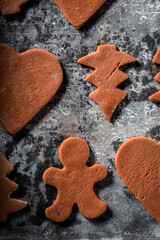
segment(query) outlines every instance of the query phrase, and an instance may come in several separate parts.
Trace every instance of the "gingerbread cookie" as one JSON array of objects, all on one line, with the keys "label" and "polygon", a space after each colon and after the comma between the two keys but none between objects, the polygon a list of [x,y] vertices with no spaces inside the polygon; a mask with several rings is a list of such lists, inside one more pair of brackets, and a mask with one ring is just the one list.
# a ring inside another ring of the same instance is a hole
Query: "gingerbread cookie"
[{"label": "gingerbread cookie", "polygon": [[117,51],[116,46],[114,45],[103,45],[99,46],[97,51],[82,58],[78,60],[78,63],[88,66],[95,69],[95,70],[90,76],[85,79],[99,88],[92,93],[88,96],[92,99],[100,106],[104,113],[108,121],[111,121],[111,118],[117,106],[126,96],[126,92],[123,91],[117,88],[117,86],[128,78],[128,76],[118,69],[126,64],[137,61],[136,59],[130,55],[127,54],[122,51]]},{"label": "gingerbread cookie", "polygon": [[18,13],[20,10],[20,6],[25,3],[29,1],[30,0],[0,0],[0,11],[1,11],[3,16],[8,15],[15,14],[13,13]]},{"label": "gingerbread cookie", "polygon": [[124,182],[135,196],[148,211],[159,223],[160,221],[160,142],[156,143],[151,140],[147,138],[141,137],[137,137],[129,140],[122,145],[119,149],[116,156],[116,168],[120,176]]},{"label": "gingerbread cookie", "polygon": [[6,178],[6,174],[8,174],[13,170],[13,166],[7,161],[1,153],[0,154],[0,222],[2,222],[6,221],[7,217],[7,215],[13,213],[22,209],[28,204],[25,202],[10,198],[9,195],[10,194],[17,189],[18,185]]},{"label": "gingerbread cookie", "polygon": [[79,28],[98,10],[106,1],[107,0],[62,0],[55,0],[55,2],[61,10],[65,17],[74,27]]},{"label": "gingerbread cookie", "polygon": [[[159,49],[155,56],[153,60],[153,63],[158,64],[160,65],[160,47]],[[156,93],[151,96],[150,99],[157,102],[160,102],[160,91]],[[160,82],[160,73],[158,73],[154,79],[159,82]]]},{"label": "gingerbread cookie", "polygon": [[83,139],[79,138],[69,138],[62,143],[59,150],[59,156],[61,161],[64,166],[63,170],[52,167],[47,169],[44,173],[43,178],[46,183],[53,186],[57,188],[58,192],[57,198],[54,204],[50,207],[46,209],[46,216],[50,219],[56,222],[61,222],[67,219],[71,215],[72,208],[75,203],[78,205],[80,211],[85,217],[90,218],[95,218],[99,216],[104,213],[107,207],[106,203],[102,202],[94,193],[93,188],[95,182],[99,181],[105,178],[107,174],[107,170],[104,165],[99,164],[89,167],[86,166],[89,156],[89,148],[87,143]]},{"label": "gingerbread cookie", "polygon": [[6,130],[11,134],[15,134],[37,114],[53,97],[55,95],[61,84],[63,79],[63,74],[61,66],[59,62],[55,56],[48,52],[44,50],[34,49],[21,54],[19,54],[14,50],[8,46],[0,44],[0,109],[0,121]]}]

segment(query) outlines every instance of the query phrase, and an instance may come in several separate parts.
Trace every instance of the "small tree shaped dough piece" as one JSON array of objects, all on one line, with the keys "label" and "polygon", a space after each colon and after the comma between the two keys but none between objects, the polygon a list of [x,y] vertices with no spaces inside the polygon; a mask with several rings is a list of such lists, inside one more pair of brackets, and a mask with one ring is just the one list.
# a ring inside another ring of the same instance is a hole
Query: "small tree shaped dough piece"
[{"label": "small tree shaped dough piece", "polygon": [[[159,49],[155,56],[153,60],[153,63],[158,64],[160,65],[160,47]],[[157,102],[160,102],[160,91],[156,93],[151,96],[150,99]],[[160,82],[160,73],[158,73],[155,77],[154,79],[158,82]]]},{"label": "small tree shaped dough piece", "polygon": [[114,45],[103,45],[99,46],[97,51],[82,58],[78,60],[78,63],[88,66],[96,70],[85,79],[99,88],[93,92],[88,96],[92,99],[100,106],[104,113],[108,121],[111,121],[111,118],[117,106],[126,96],[126,92],[116,88],[117,86],[128,78],[128,76],[118,69],[126,64],[137,61],[136,59],[130,55],[125,53],[122,51],[117,51],[116,46]]},{"label": "small tree shaped dough piece", "polygon": [[18,13],[20,10],[20,6],[25,3],[29,1],[30,0],[0,0],[0,11],[1,11],[3,16],[8,15],[15,14],[13,13]]},{"label": "small tree shaped dough piece", "polygon": [[17,189],[18,185],[6,178],[6,174],[8,174],[13,170],[13,166],[7,161],[1,153],[0,154],[0,222],[2,222],[6,221],[7,217],[7,215],[13,213],[22,209],[25,207],[26,207],[27,203],[25,202],[10,198],[9,195],[10,194]]},{"label": "small tree shaped dough piece", "polygon": [[106,203],[102,202],[94,193],[93,188],[95,182],[99,181],[105,178],[107,174],[107,170],[104,165],[99,164],[89,167],[86,166],[89,156],[89,148],[87,143],[83,139],[79,138],[69,138],[62,143],[59,150],[59,156],[61,161],[64,166],[64,169],[58,169],[53,167],[46,170],[43,175],[43,178],[46,183],[53,186],[57,188],[58,192],[57,199],[53,205],[46,209],[46,216],[50,219],[56,222],[61,222],[67,219],[71,215],[72,208],[75,203],[78,205],[80,211],[85,217],[90,218],[95,218],[99,216],[104,213],[107,207]]}]

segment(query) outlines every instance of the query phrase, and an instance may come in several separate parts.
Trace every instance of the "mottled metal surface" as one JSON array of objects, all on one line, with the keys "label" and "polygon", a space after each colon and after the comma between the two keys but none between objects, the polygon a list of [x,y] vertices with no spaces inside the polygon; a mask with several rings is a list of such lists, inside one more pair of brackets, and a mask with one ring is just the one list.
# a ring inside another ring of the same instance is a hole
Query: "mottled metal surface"
[{"label": "mottled metal surface", "polygon": [[[28,201],[27,208],[8,217],[7,223],[0,224],[0,239],[87,239],[94,239],[155,240],[160,239],[160,226],[131,193],[124,184],[115,169],[115,154],[121,143],[134,136],[146,136],[156,141],[160,141],[160,105],[149,100],[149,96],[159,90],[160,86],[153,78],[160,70],[160,66],[153,65],[152,60],[160,45],[160,0],[108,0],[100,10],[79,30],[74,29],[63,16],[59,9],[52,0],[34,0],[22,6],[20,13],[4,18],[0,16],[0,42],[11,46],[20,53],[29,49],[38,48],[46,49],[55,55],[61,63],[64,71],[64,80],[60,89],[52,101],[40,111],[40,113],[15,136],[9,136],[0,125],[0,150],[9,161],[14,165],[15,169],[8,177],[19,184],[19,188],[11,196]],[[62,140],[71,136],[83,137],[89,144],[91,151],[91,162],[104,164],[108,169],[108,178],[96,184],[95,190],[99,197],[108,204],[108,211],[96,220],[89,220],[83,217],[74,205],[72,216],[65,222],[60,224],[53,223],[45,217],[44,211],[46,207],[50,206],[56,197],[56,189],[50,186],[46,186],[42,180],[43,171],[50,166],[62,167],[58,157],[58,148]],[[100,107],[88,97],[89,93],[95,89],[91,84],[86,82],[85,78],[91,71],[81,66],[76,63],[79,58],[96,50],[99,44],[115,44],[121,49],[137,58],[137,63],[124,67],[124,71],[130,79],[120,86],[129,94],[116,110],[111,123],[108,123]]]}]

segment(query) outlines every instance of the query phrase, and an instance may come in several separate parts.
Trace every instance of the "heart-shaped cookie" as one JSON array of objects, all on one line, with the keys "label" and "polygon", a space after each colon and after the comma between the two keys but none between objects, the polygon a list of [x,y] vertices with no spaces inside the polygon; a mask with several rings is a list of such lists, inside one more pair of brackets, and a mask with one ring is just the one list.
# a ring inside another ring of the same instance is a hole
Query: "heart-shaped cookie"
[{"label": "heart-shaped cookie", "polygon": [[98,10],[106,1],[107,0],[55,0],[55,2],[61,10],[65,17],[74,27],[79,28]]},{"label": "heart-shaped cookie", "polygon": [[20,6],[25,3],[29,1],[30,0],[0,0],[0,11],[1,11],[3,16],[12,14],[16,13],[20,11]]},{"label": "heart-shaped cookie", "polygon": [[0,121],[6,130],[11,134],[15,134],[38,113],[43,106],[49,102],[56,93],[60,86],[62,82],[63,78],[63,72],[60,64],[56,57],[50,53],[44,50],[34,49],[21,54],[19,54],[14,50],[6,45],[0,44]]},{"label": "heart-shaped cookie", "polygon": [[160,142],[156,143],[151,140],[147,138],[141,137],[137,137],[129,140],[122,145],[119,149],[116,156],[116,168],[120,176],[123,180],[130,190],[141,203],[156,220],[160,223]]}]

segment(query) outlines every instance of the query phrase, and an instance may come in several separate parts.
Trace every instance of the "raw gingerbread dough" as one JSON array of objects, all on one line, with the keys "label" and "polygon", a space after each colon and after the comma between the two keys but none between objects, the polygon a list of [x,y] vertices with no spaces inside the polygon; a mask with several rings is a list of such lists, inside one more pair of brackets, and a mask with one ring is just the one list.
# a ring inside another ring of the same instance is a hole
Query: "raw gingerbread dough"
[{"label": "raw gingerbread dough", "polygon": [[8,214],[13,213],[22,209],[28,204],[25,202],[10,198],[9,195],[10,194],[17,189],[18,185],[6,178],[6,174],[10,173],[13,169],[13,167],[4,157],[0,152],[0,222],[2,222],[6,221],[7,217]]},{"label": "raw gingerbread dough", "polygon": [[21,54],[19,54],[14,50],[8,46],[0,44],[0,121],[7,131],[11,134],[15,134],[37,114],[43,106],[49,102],[56,93],[60,86],[62,82],[63,78],[63,74],[61,66],[59,62],[55,56],[48,52],[44,50],[34,49]]},{"label": "raw gingerbread dough", "polygon": [[[160,47],[159,49],[155,56],[153,60],[153,63],[158,64],[160,65]],[[151,96],[150,99],[157,102],[160,102],[160,91],[156,93]],[[159,82],[160,82],[160,73],[158,73],[154,79]]]},{"label": "raw gingerbread dough", "polygon": [[61,10],[65,17],[74,27],[79,28],[98,10],[106,1],[107,0],[55,0],[55,2]]},{"label": "raw gingerbread dough", "polygon": [[116,88],[117,86],[128,78],[126,74],[119,70],[120,67],[126,64],[136,61],[136,59],[130,55],[125,53],[122,51],[117,51],[116,46],[114,45],[103,45],[99,46],[97,51],[82,58],[78,60],[78,63],[88,66],[96,70],[85,79],[99,88],[93,92],[88,96],[92,99],[100,106],[104,113],[108,121],[111,121],[111,118],[117,106],[126,96],[126,92]]},{"label": "raw gingerbread dough", "polygon": [[105,178],[107,174],[107,170],[104,165],[99,164],[89,167],[86,166],[89,156],[89,148],[87,143],[83,139],[79,138],[70,138],[62,142],[59,151],[59,156],[64,168],[60,169],[52,167],[47,169],[44,173],[43,178],[46,183],[56,187],[58,191],[58,195],[56,200],[54,204],[50,207],[46,209],[46,216],[50,219],[56,222],[61,222],[67,219],[71,215],[72,208],[75,203],[78,205],[80,211],[85,217],[90,218],[95,218],[99,216],[104,213],[107,207],[106,203],[102,202],[94,193],[93,188],[95,182],[99,181]]},{"label": "raw gingerbread dough", "polygon": [[0,11],[1,11],[3,16],[8,15],[15,14],[13,13],[18,13],[20,10],[20,6],[25,3],[29,1],[30,0],[0,0]]},{"label": "raw gingerbread dough", "polygon": [[141,137],[137,137],[129,140],[122,145],[119,149],[116,156],[116,168],[119,174],[124,182],[135,196],[157,221],[160,222],[160,142],[156,143],[151,140],[147,138]]}]

